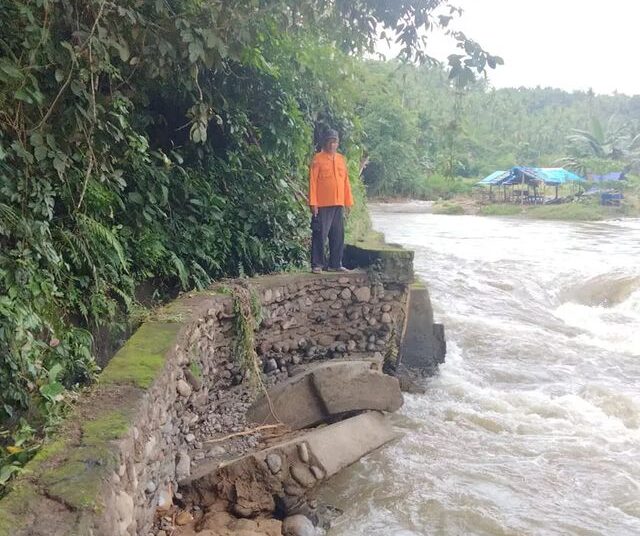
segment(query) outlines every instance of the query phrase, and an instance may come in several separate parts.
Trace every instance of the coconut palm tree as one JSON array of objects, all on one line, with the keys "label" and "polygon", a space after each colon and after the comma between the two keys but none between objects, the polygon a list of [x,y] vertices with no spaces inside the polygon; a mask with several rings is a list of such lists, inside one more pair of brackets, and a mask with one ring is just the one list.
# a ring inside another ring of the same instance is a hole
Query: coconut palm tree
[{"label": "coconut palm tree", "polygon": [[597,118],[592,118],[590,131],[575,129],[567,137],[568,155],[557,161],[562,165],[584,174],[588,171],[589,163],[595,160],[613,162],[623,166],[625,171],[638,168],[640,164],[640,135],[636,126],[628,121],[621,122],[617,116],[613,115],[609,118],[605,129]]}]

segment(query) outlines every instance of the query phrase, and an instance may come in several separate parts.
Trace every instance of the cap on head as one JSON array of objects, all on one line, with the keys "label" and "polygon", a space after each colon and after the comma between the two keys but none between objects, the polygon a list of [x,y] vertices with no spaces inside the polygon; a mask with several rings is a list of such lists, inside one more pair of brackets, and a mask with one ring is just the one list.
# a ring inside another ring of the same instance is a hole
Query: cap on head
[{"label": "cap on head", "polygon": [[333,129],[329,129],[327,130],[326,130],[323,136],[322,141],[323,145],[326,144],[329,140],[334,139],[337,141],[339,140],[339,135],[337,131]]}]

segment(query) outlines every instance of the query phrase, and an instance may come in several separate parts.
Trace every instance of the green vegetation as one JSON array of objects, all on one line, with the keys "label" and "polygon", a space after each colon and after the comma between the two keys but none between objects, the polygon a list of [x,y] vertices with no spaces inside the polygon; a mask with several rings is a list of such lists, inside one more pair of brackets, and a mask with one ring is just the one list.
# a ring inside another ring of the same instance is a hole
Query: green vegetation
[{"label": "green vegetation", "polygon": [[575,202],[557,205],[537,206],[528,208],[526,212],[527,217],[539,219],[554,220],[585,221],[595,221],[623,215],[623,211],[612,207],[604,207],[594,203],[582,203]]},{"label": "green vegetation", "polygon": [[552,205],[523,206],[515,204],[493,204],[480,207],[479,214],[485,216],[520,216],[534,219],[576,221],[595,221],[625,216],[635,213],[635,209],[628,206],[612,207],[601,206],[594,200],[588,200]]},{"label": "green vegetation", "polygon": [[508,216],[517,215],[522,213],[522,208],[520,205],[510,204],[492,204],[490,205],[486,205],[481,207],[479,213],[486,216]]},{"label": "green vegetation", "polygon": [[[119,339],[128,333],[132,323],[145,316],[136,291],[145,284],[155,290],[149,301],[157,303],[181,290],[202,289],[221,276],[247,275],[288,269],[306,263],[310,216],[306,207],[307,167],[316,140],[329,125],[340,130],[358,202],[347,227],[351,239],[366,235],[369,226],[360,176],[363,147],[358,57],[373,50],[381,29],[397,37],[402,57],[420,62],[426,58],[419,46],[424,29],[447,25],[456,9],[434,12],[448,2],[367,0],[361,2],[210,0],[125,0],[111,4],[102,0],[16,0],[0,3],[1,47],[0,84],[0,487],[36,452],[40,439],[60,421],[70,391],[92,380],[98,371],[94,360],[104,338]],[[500,61],[461,34],[450,32],[463,48],[451,61],[452,74],[461,81]],[[119,355],[123,368],[104,376],[103,381],[130,381],[141,386],[149,385],[161,354],[142,348],[142,359]]]},{"label": "green vegetation", "polygon": [[[483,80],[460,80],[438,66],[416,66],[390,62],[384,63],[371,61],[360,65],[363,91],[359,99],[365,137],[365,151],[368,161],[363,176],[369,194],[379,197],[408,197],[437,200],[471,196],[473,184],[493,171],[519,165],[556,167],[561,165],[579,172],[640,171],[640,96],[597,96],[590,92],[569,92],[548,88],[490,89]],[[629,191],[632,206],[637,195]],[[485,214],[499,209],[482,209]]]},{"label": "green vegetation", "polygon": [[255,349],[255,333],[262,321],[262,307],[259,297],[254,289],[238,285],[233,288],[234,335],[233,356],[240,366],[243,373],[247,376],[252,393],[255,397],[261,391],[266,391],[263,381],[261,364]]},{"label": "green vegetation", "polygon": [[451,202],[444,202],[444,203],[433,206],[433,213],[436,214],[457,215],[461,214],[465,214],[465,209],[461,205]]},{"label": "green vegetation", "polygon": [[164,366],[166,353],[174,343],[181,324],[169,322],[147,322],[141,326],[114,357],[99,379],[102,384],[119,383],[124,384],[128,383],[143,388],[149,387],[155,378],[159,370]]}]

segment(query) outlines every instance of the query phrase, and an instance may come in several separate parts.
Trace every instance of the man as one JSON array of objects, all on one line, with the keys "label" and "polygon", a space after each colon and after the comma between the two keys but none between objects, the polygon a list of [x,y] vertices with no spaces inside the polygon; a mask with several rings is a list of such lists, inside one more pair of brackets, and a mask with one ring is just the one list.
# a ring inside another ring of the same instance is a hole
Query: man
[{"label": "man", "polygon": [[341,265],[344,246],[344,220],[353,203],[348,174],[346,159],[337,152],[339,137],[335,130],[329,129],[325,133],[322,139],[322,150],[314,156],[310,170],[309,203],[312,214],[312,240],[311,263],[313,273],[321,273],[325,265],[324,246],[328,237],[330,253],[328,267],[329,271],[349,271]]}]

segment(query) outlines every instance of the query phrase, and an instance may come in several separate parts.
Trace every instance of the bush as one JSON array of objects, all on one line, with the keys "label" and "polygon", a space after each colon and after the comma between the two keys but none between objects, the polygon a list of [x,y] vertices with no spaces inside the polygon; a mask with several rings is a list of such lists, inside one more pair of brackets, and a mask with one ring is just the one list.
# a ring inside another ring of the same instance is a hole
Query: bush
[{"label": "bush", "polygon": [[445,203],[440,204],[433,207],[433,214],[456,215],[465,214],[464,208],[458,204],[445,202]]},{"label": "bush", "polygon": [[526,212],[527,217],[546,220],[590,221],[595,221],[605,219],[615,213],[616,211],[598,205],[594,203],[584,203],[574,202],[569,203],[554,205],[537,206],[528,208]]},{"label": "bush", "polygon": [[521,206],[513,204],[493,204],[489,205],[481,206],[479,213],[485,216],[508,216],[521,214],[522,210]]},{"label": "bush", "polygon": [[456,178],[449,178],[436,174],[423,178],[417,182],[413,196],[418,198],[427,200],[450,199],[460,195],[470,195],[473,185],[478,181],[474,179]]},{"label": "bush", "polygon": [[[129,314],[137,309],[135,288],[150,281],[161,299],[180,289],[203,288],[214,278],[279,270],[306,262],[310,219],[305,200],[313,135],[328,123],[352,134],[345,138],[347,151],[359,135],[344,94],[350,92],[349,59],[312,32],[304,40],[278,28],[279,15],[255,19],[239,5],[218,19],[217,3],[184,0],[168,3],[125,0],[117,5],[96,0],[64,1],[52,7],[48,2],[0,2],[3,54],[0,62],[0,400],[0,488],[34,452],[43,434],[60,419],[71,390],[91,380],[97,372],[93,334],[108,332],[117,337],[129,330]],[[363,226],[362,205],[354,222]]]}]

